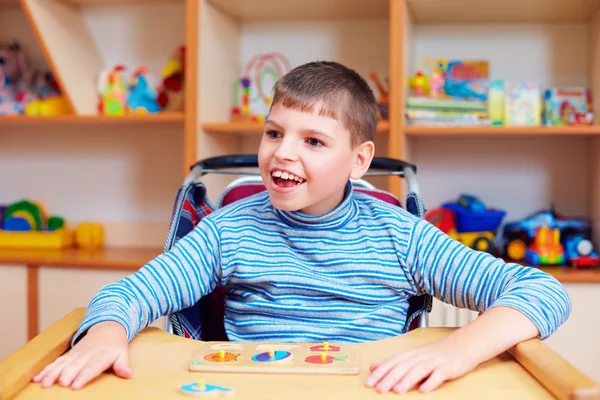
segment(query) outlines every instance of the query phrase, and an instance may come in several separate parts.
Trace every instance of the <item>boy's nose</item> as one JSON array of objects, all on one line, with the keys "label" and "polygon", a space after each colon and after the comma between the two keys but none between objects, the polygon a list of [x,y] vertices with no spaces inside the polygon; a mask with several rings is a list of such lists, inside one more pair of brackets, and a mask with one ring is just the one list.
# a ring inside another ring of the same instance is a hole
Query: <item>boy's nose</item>
[{"label": "boy's nose", "polygon": [[295,143],[289,140],[283,140],[279,145],[275,151],[274,156],[279,160],[296,161],[298,157],[297,149]]}]

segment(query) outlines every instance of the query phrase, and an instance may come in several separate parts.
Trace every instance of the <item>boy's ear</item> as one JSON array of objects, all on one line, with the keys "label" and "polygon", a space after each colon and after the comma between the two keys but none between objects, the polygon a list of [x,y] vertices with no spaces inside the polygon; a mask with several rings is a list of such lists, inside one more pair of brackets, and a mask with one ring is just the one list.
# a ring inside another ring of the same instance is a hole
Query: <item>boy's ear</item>
[{"label": "boy's ear", "polygon": [[363,177],[368,170],[370,166],[372,160],[374,156],[375,147],[373,141],[366,141],[359,145],[355,150],[354,163],[350,178],[355,179],[359,179]]}]

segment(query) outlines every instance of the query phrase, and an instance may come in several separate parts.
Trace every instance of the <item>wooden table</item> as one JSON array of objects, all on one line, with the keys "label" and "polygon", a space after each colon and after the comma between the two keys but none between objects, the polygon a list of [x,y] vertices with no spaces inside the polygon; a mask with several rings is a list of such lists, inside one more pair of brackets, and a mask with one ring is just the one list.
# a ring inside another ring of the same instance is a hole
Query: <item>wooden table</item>
[{"label": "wooden table", "polygon": [[[364,385],[370,363],[382,360],[393,352],[414,347],[440,338],[452,332],[452,328],[432,328],[418,329],[399,337],[361,344],[361,374],[352,376],[337,376],[238,374],[223,373],[201,374],[189,372],[187,366],[191,356],[198,347],[198,342],[173,335],[156,328],[147,328],[132,341],[130,347],[130,361],[135,375],[127,381],[108,372],[78,392],[56,386],[49,389],[41,389],[38,384],[30,383],[31,378],[48,363],[67,349],[71,338],[84,314],[85,309],[76,309],[28,343],[0,364],[0,399],[14,398],[19,400],[128,398],[135,399],[183,399],[188,397],[179,393],[179,386],[204,379],[207,383],[235,388],[234,398],[243,399],[380,399],[385,396]],[[600,388],[536,338],[518,345],[513,349],[481,365],[466,376],[446,384],[424,397],[433,399],[453,398],[470,399],[571,399],[600,399]],[[409,399],[424,396],[414,391],[402,397]]]}]

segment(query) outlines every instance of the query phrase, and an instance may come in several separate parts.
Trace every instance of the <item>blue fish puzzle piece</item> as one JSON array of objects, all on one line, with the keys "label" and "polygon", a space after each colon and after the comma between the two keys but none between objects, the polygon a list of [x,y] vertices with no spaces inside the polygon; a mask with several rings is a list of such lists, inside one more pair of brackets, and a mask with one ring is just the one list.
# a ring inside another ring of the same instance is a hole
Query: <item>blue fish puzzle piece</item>
[{"label": "blue fish puzzle piece", "polygon": [[234,391],[233,389],[225,387],[207,384],[204,385],[204,389],[200,389],[200,388],[197,382],[181,386],[181,391],[186,394],[192,396],[204,396],[202,395],[211,396],[218,395],[225,396],[229,396],[233,395]]}]

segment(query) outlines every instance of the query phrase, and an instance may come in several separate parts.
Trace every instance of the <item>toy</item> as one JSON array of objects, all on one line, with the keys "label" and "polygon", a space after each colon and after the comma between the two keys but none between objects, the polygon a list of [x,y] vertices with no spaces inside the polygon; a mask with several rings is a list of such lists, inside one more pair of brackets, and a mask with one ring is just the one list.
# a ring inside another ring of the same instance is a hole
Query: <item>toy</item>
[{"label": "toy", "polygon": [[99,94],[98,111],[100,114],[111,115],[125,115],[125,104],[127,93],[127,87],[122,76],[122,72],[126,69],[123,65],[118,65],[109,70],[104,70],[100,73],[97,84],[97,89]]},{"label": "toy", "polygon": [[8,204],[4,209],[0,222],[0,248],[59,249],[71,247],[76,244],[82,248],[93,249],[101,247],[104,241],[104,231],[102,225],[95,223],[81,223],[75,231],[67,229],[65,221],[62,217],[49,215],[45,208],[41,203],[25,199]]},{"label": "toy", "polygon": [[72,112],[70,105],[67,99],[62,95],[57,83],[50,72],[42,74],[38,72],[36,75],[33,94],[35,98],[29,101],[25,107],[25,115],[30,116],[53,116],[71,114]]},{"label": "toy", "polygon": [[162,72],[162,83],[158,90],[158,95],[156,99],[159,105],[163,111],[183,111],[184,107],[184,90],[185,68],[185,62],[186,48],[184,45],[179,47],[172,53],[171,57]]},{"label": "toy", "polygon": [[0,46],[0,115],[14,115],[23,114],[25,105],[30,98],[29,94],[31,81],[31,73],[26,65],[24,52],[23,52],[19,42],[15,41],[7,46]]},{"label": "toy", "polygon": [[594,118],[592,107],[591,91],[588,88],[574,87],[568,88],[551,88],[546,90],[544,94],[544,104],[543,121],[545,126],[566,126],[589,125],[593,124]]},{"label": "toy", "polygon": [[504,124],[505,108],[505,104],[504,81],[496,80],[491,82],[488,97],[488,112],[489,118],[491,125],[496,126],[500,126]]},{"label": "toy", "polygon": [[189,365],[189,370],[195,372],[228,372],[261,373],[318,374],[355,375],[360,373],[358,347],[354,344],[334,345],[327,342],[320,344],[301,343],[295,344],[272,343],[268,344],[244,344],[224,342],[199,342],[199,348],[194,354]]},{"label": "toy", "polygon": [[[239,100],[239,104],[232,107],[231,115],[234,122],[256,122],[263,123],[272,101],[270,94],[275,83],[278,79],[290,70],[290,64],[286,57],[278,53],[268,53],[266,54],[259,54],[255,56],[246,64],[243,76],[236,85],[236,92],[233,97]],[[241,87],[242,95],[237,94]],[[251,96],[255,93],[254,97]]]},{"label": "toy", "polygon": [[454,203],[450,202],[444,203],[440,208],[428,211],[425,216],[425,219],[430,222],[443,232],[453,239],[459,241],[467,246],[479,251],[484,251],[493,254],[497,253],[495,243],[495,232],[499,227],[506,213],[503,210],[491,209],[486,208],[485,204],[475,196],[464,194],[459,197],[458,201]]},{"label": "toy", "polygon": [[586,267],[597,266],[600,260],[598,253],[594,250],[592,242],[582,234],[574,234],[565,239],[565,258],[568,263],[575,268],[580,267]]},{"label": "toy", "polygon": [[419,60],[419,71],[429,71],[429,96],[435,98],[445,97],[444,89],[446,78],[446,71],[448,67],[448,60],[444,58],[424,57]]},{"label": "toy", "polygon": [[525,253],[524,262],[530,264],[531,266],[546,265],[561,265],[564,261],[564,249],[560,241],[560,230],[557,228],[551,229],[545,225],[539,228],[536,233],[533,241]]},{"label": "toy", "polygon": [[528,248],[534,240],[538,231],[542,226],[546,226],[551,230],[558,229],[559,235],[562,239],[563,247],[566,247],[565,242],[570,236],[580,234],[589,240],[591,237],[591,222],[586,218],[565,217],[559,214],[553,209],[539,211],[519,221],[507,223],[503,228],[502,237],[505,256],[514,261],[520,261],[524,259]]},{"label": "toy", "polygon": [[413,96],[425,96],[429,94],[429,78],[421,71],[417,71],[414,76],[410,79],[409,83]]},{"label": "toy", "polygon": [[378,78],[376,72],[370,72],[369,77],[374,83],[378,91],[380,96],[378,100],[379,119],[386,120],[388,119],[389,95],[388,91],[382,84]]},{"label": "toy", "polygon": [[156,100],[157,96],[156,92],[149,86],[148,69],[144,67],[141,67],[137,69],[132,77],[132,83],[126,101],[127,112],[138,114],[156,113],[160,111],[160,107]]},{"label": "toy", "polygon": [[181,388],[181,392],[189,396],[201,397],[204,396],[231,396],[235,393],[233,389],[225,387],[207,384],[206,384],[204,380],[198,380],[200,381],[191,384],[183,385]]}]

